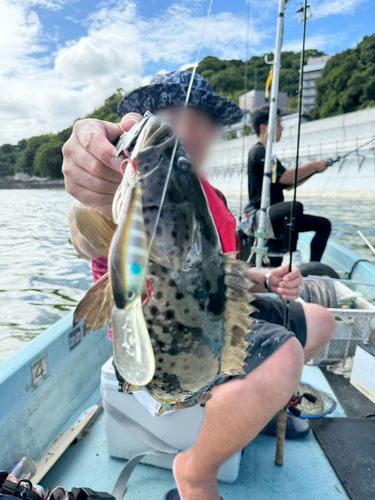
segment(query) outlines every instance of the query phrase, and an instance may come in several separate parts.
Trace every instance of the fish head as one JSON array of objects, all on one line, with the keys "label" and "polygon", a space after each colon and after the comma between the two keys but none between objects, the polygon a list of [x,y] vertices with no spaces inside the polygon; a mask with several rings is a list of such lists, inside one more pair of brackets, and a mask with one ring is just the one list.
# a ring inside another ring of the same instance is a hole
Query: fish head
[{"label": "fish head", "polygon": [[[157,117],[151,117],[143,128],[135,146],[132,155],[135,167],[141,178],[144,220],[146,232],[149,238],[154,237],[150,251],[150,260],[170,269],[175,270],[179,268],[193,246],[196,228],[194,196],[199,180],[190,160],[183,147],[176,137],[169,123],[163,122]],[[161,216],[158,221],[158,212]]]}]

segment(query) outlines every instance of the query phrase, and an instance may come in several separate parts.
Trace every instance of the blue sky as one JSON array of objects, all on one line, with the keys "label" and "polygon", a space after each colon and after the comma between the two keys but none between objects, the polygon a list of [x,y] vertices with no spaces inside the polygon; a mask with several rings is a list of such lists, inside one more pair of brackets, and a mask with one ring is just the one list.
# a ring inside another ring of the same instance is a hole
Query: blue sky
[{"label": "blue sky", "polygon": [[[159,72],[178,69],[195,61],[210,0],[110,0],[106,1],[84,0],[0,0],[0,86],[2,90],[0,97],[0,143],[15,142],[24,137],[59,130],[71,124],[75,118],[83,116],[98,106],[119,87],[128,90],[148,82],[151,76]],[[330,54],[354,47],[364,36],[374,33],[375,0],[310,0],[313,17],[308,23],[307,48],[316,48]],[[248,4],[246,0],[214,0],[203,43],[201,56],[214,55],[223,58],[246,58],[246,29]],[[261,55],[274,49],[278,0],[250,0],[250,22],[249,55]],[[297,22],[294,12],[300,8],[300,1],[290,0],[287,6],[285,22],[284,50],[300,51],[303,26]]]}]

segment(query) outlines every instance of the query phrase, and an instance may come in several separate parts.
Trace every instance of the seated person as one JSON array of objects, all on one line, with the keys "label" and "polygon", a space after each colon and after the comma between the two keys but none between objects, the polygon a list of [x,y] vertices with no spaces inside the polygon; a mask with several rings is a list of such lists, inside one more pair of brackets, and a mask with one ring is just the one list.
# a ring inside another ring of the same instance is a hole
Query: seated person
[{"label": "seated person", "polygon": [[[259,321],[253,327],[251,355],[244,368],[247,375],[220,379],[212,390],[213,397],[206,404],[205,419],[196,442],[191,449],[179,454],[175,459],[173,472],[178,488],[173,497],[191,500],[220,500],[216,477],[219,468],[228,458],[248,444],[290,399],[300,380],[303,364],[318,352],[329,341],[335,330],[335,322],[331,314],[320,305],[291,302],[291,332],[282,327],[285,307],[284,299],[265,298],[257,301]],[[88,119],[76,122],[72,135],[63,148],[64,159],[63,170],[67,191],[75,198],[69,214],[72,242],[79,254],[92,260],[96,279],[106,272],[107,261],[83,237],[76,226],[73,211],[76,204],[84,204],[100,210],[109,217],[114,194],[122,178],[119,168],[122,160],[116,158],[116,149],[113,145],[120,135],[142,119],[142,115],[147,109],[169,121],[180,137],[196,169],[200,170],[206,155],[220,124],[234,123],[242,116],[239,108],[228,100],[213,93],[208,81],[197,74],[194,78],[189,106],[186,110],[182,110],[191,75],[188,71],[156,76],[149,86],[140,88],[127,95],[119,105],[120,123],[115,124],[98,120]],[[253,269],[248,271],[250,278],[258,283],[252,289],[257,292],[272,291],[285,299],[294,300],[299,296],[300,272],[294,268],[291,274],[286,266],[274,270],[267,278],[265,271]],[[217,227],[224,251],[228,252],[236,250],[235,220],[226,207],[225,198],[202,178],[202,183]],[[273,340],[263,349],[259,344],[268,338]],[[179,120],[183,112],[185,119]]]},{"label": "seated person", "polygon": [[[267,106],[255,111],[252,116],[252,123],[254,131],[258,137],[258,141],[250,150],[248,160],[248,183],[249,203],[245,209],[248,214],[248,228],[253,232],[257,229],[258,225],[257,213],[260,208],[262,189],[269,114],[269,107]],[[272,228],[275,237],[278,238],[282,233],[284,242],[284,248],[289,248],[289,221],[291,209],[291,202],[284,202],[283,189],[293,187],[295,169],[286,170],[277,159],[276,176],[276,183],[271,183],[270,206],[267,212],[268,220]],[[311,243],[310,261],[320,261],[326,246],[331,230],[331,225],[329,220],[323,217],[305,214],[302,203],[297,202],[296,209],[295,229],[292,233],[292,239],[293,265],[299,265],[302,261],[300,254],[296,252],[299,232],[313,231],[316,233]],[[304,182],[315,173],[323,173],[327,167],[326,162],[322,159],[307,164],[298,168],[298,185]],[[279,110],[277,116],[276,141],[280,141],[283,130]],[[289,254],[284,257],[283,264],[289,263]]]}]

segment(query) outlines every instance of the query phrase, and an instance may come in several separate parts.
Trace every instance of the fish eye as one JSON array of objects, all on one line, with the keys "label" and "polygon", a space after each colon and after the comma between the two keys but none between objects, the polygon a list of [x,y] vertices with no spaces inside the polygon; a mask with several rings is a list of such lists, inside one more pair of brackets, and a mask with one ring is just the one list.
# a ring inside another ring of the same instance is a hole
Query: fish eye
[{"label": "fish eye", "polygon": [[185,157],[184,156],[180,156],[177,161],[177,166],[183,170],[187,170],[190,164],[189,160]]},{"label": "fish eye", "polygon": [[135,297],[135,292],[133,290],[129,290],[126,295],[126,298],[129,300],[133,300]]}]

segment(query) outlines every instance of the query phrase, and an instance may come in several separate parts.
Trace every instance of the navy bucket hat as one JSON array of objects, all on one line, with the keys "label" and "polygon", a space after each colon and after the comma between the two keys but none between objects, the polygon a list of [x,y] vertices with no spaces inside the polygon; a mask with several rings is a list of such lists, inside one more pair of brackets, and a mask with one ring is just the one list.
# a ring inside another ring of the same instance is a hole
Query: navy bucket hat
[{"label": "navy bucket hat", "polygon": [[[118,107],[118,114],[121,117],[130,112],[135,112],[143,115],[146,111],[155,112],[156,110],[175,107],[183,107],[185,103],[187,91],[190,83],[191,76],[191,72],[187,71],[176,71],[154,77],[149,85],[136,89],[123,98]],[[214,93],[210,84],[207,79],[198,74],[195,74],[189,99],[188,106],[208,112],[213,118],[215,122],[221,125],[231,125],[241,120],[243,114],[240,108],[235,104],[226,98]]]}]

